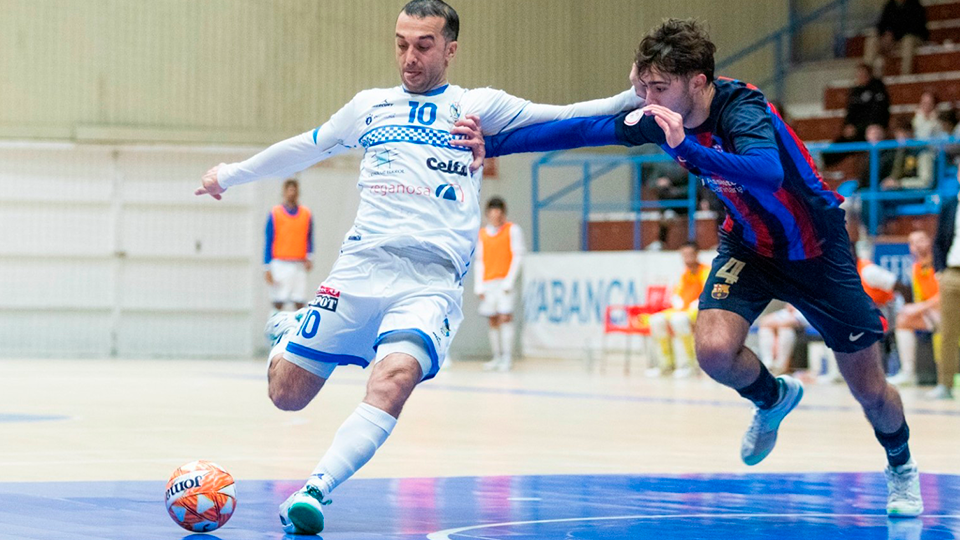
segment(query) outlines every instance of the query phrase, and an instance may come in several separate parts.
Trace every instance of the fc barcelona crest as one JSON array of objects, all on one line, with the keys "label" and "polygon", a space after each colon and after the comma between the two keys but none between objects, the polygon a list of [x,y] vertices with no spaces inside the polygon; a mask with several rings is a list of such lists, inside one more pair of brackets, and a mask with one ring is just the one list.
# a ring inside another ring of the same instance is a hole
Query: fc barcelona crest
[{"label": "fc barcelona crest", "polygon": [[711,295],[713,299],[720,300],[726,299],[729,295],[730,285],[726,284],[715,284],[712,291]]}]

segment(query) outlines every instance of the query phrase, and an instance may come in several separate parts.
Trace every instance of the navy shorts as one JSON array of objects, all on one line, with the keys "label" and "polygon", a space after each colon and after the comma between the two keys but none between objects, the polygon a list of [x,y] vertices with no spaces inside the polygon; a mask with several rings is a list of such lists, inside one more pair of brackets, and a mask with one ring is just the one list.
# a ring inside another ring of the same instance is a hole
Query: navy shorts
[{"label": "navy shorts", "polygon": [[823,254],[811,259],[796,261],[779,260],[761,256],[734,241],[722,240],[699,302],[699,310],[720,309],[736,313],[752,323],[774,298],[790,303],[800,311],[824,339],[827,346],[837,352],[854,352],[864,349],[883,338],[886,324],[880,312],[863,288],[847,234],[841,217],[822,246]]}]

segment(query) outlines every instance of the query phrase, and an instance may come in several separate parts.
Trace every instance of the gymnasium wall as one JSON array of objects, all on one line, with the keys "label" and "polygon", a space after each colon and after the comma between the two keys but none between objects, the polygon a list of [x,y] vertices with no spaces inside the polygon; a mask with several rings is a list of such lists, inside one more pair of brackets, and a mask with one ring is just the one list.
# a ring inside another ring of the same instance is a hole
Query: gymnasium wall
[{"label": "gymnasium wall", "polygon": [[[397,85],[392,34],[402,0],[355,0],[348,2],[305,0],[0,0],[0,97],[0,137],[96,141],[156,141],[202,143],[263,143],[317,126],[362,88]],[[722,58],[785,23],[787,0],[705,2],[697,0],[663,2],[628,0],[454,0],[461,17],[460,53],[451,72],[451,81],[464,86],[494,86],[537,101],[563,103],[608,95],[626,87],[629,65],[640,36],[666,16],[696,16],[708,22]],[[755,81],[770,69],[770,55],[756,55],[735,66],[728,74]],[[749,20],[749,35],[744,34],[744,22]]]}]

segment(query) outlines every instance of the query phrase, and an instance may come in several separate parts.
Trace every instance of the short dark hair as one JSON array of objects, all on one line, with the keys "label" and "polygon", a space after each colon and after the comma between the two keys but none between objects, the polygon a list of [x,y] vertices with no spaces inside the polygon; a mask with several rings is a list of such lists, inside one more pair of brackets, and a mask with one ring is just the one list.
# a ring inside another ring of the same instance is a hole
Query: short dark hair
[{"label": "short dark hair", "polygon": [[701,23],[694,19],[668,19],[648,33],[639,44],[636,54],[635,62],[640,75],[653,68],[662,73],[674,76],[688,76],[702,72],[710,83],[715,79],[715,64],[714,55],[717,47],[710,41],[708,33]]},{"label": "short dark hair", "polygon": [[293,178],[289,178],[284,182],[283,187],[284,192],[288,187],[293,186],[298,188],[299,190],[299,185],[297,180]]},{"label": "short dark hair", "polygon": [[459,17],[456,11],[449,5],[441,0],[412,0],[404,6],[401,12],[409,16],[421,19],[428,17],[441,17],[446,21],[442,31],[444,38],[448,41],[457,41],[459,32]]},{"label": "short dark hair", "polygon": [[697,242],[692,240],[690,241],[685,242],[680,246],[682,250],[682,248],[686,248],[688,247],[694,249],[695,251],[699,251],[699,246]]},{"label": "short dark hair", "polygon": [[506,213],[506,204],[503,198],[496,196],[488,200],[486,207],[486,210],[497,209],[501,210],[502,212]]}]

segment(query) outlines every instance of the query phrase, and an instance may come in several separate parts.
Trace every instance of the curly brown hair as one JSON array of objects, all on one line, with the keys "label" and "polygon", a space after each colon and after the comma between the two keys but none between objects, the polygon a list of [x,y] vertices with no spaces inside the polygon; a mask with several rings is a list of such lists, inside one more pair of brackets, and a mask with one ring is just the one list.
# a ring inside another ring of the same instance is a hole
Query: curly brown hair
[{"label": "curly brown hair", "polygon": [[710,83],[714,80],[716,46],[712,43],[706,30],[700,22],[694,19],[667,19],[659,26],[650,31],[643,39],[637,49],[635,62],[639,72],[644,73],[652,68],[663,74],[685,77],[702,72]]}]

